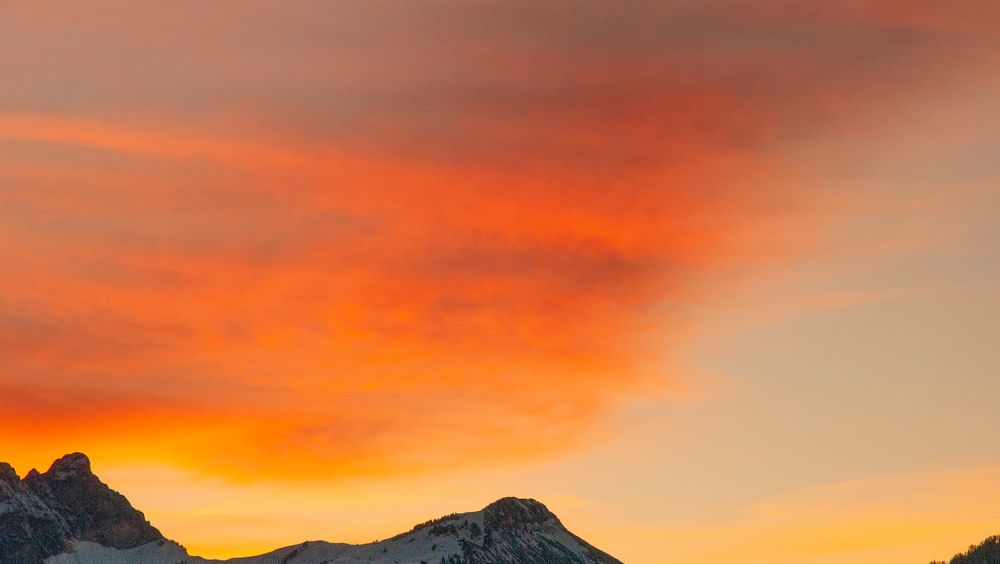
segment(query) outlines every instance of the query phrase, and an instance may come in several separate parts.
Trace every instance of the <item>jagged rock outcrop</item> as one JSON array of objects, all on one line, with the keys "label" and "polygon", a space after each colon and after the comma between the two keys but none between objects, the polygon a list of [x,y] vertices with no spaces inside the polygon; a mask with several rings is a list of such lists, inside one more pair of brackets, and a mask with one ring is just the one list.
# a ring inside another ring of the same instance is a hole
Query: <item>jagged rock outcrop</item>
[{"label": "jagged rock outcrop", "polygon": [[28,488],[9,465],[0,463],[0,564],[37,564],[42,562],[45,557],[62,552],[67,546],[69,528],[64,519]]},{"label": "jagged rock outcrop", "polygon": [[618,560],[590,545],[566,529],[557,517],[537,500],[508,497],[494,502],[482,510],[484,538],[482,545],[474,542],[464,544],[463,556],[465,561],[472,563],[516,562],[528,564],[552,564],[618,563]]},{"label": "jagged rock outcrop", "polygon": [[147,521],[142,513],[132,507],[125,497],[111,489],[92,473],[89,459],[84,454],[74,453],[58,459],[45,474],[33,469],[22,481],[8,464],[0,464],[0,564],[42,564],[46,558],[65,552],[77,541],[86,541],[117,549],[127,549],[163,539],[159,531]]}]

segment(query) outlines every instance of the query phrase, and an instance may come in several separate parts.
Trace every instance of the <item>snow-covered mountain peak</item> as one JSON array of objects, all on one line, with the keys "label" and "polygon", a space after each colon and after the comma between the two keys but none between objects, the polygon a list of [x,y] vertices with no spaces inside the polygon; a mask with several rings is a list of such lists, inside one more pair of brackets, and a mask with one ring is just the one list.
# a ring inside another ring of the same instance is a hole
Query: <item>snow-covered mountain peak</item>
[{"label": "snow-covered mountain peak", "polygon": [[45,474],[32,469],[21,481],[9,465],[4,465],[0,472],[4,476],[0,480],[0,564],[41,564],[44,559],[64,552],[77,541],[90,541],[105,547],[127,549],[163,539],[162,535],[120,494],[111,489],[92,473],[89,459],[84,454],[76,453],[58,459]]},{"label": "snow-covered mountain peak", "polygon": [[221,561],[190,556],[182,546],[163,537],[127,499],[104,484],[91,470],[89,458],[77,452],[58,459],[44,475],[33,470],[21,481],[11,466],[0,463],[0,564],[271,564],[344,564],[361,562],[391,564],[615,564],[620,562],[569,532],[552,512],[537,500],[506,497],[478,511],[452,514],[431,520],[384,541],[357,545],[312,541],[283,548],[260,556]]}]

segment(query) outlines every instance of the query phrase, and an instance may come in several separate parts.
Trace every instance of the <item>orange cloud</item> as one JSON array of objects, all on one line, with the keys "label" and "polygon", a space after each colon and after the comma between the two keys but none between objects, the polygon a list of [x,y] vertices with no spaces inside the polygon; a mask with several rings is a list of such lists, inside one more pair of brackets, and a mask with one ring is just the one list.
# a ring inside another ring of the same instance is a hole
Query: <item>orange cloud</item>
[{"label": "orange cloud", "polygon": [[[267,18],[232,24],[225,8],[214,8],[192,21],[182,12],[117,11],[107,21],[88,13],[54,13],[47,6],[12,7],[5,39],[25,46],[5,69],[0,141],[7,156],[0,165],[0,391],[0,421],[15,452],[34,453],[59,440],[113,459],[142,455],[239,478],[271,470],[279,475],[332,476],[479,463],[540,455],[591,437],[622,397],[663,389],[668,376],[655,371],[681,322],[668,307],[696,293],[691,281],[708,267],[734,260],[753,260],[767,250],[737,240],[771,239],[776,217],[800,211],[808,197],[793,190],[810,163],[790,161],[779,148],[878,112],[894,90],[914,87],[910,72],[940,38],[921,26],[898,36],[851,24],[830,30],[825,17],[805,15],[803,38],[778,25],[790,8],[778,6],[761,23],[680,4],[669,10],[592,6],[590,13],[570,14],[524,4],[462,9],[443,3],[429,17],[403,5],[389,15],[362,6],[346,21],[320,3],[295,14],[262,5]],[[189,25],[190,42],[179,46],[160,26]],[[53,52],[49,36],[84,47]],[[255,44],[263,26],[273,53]]]},{"label": "orange cloud", "polygon": [[[18,243],[4,246],[4,285],[5,419],[25,444],[39,442],[63,426],[78,423],[94,446],[133,445],[116,427],[143,424],[162,431],[178,449],[163,456],[203,459],[220,448],[214,443],[195,450],[207,426],[232,435],[218,463],[230,474],[250,461],[282,452],[288,462],[281,472],[310,471],[319,459],[323,474],[449,463],[454,459],[526,455],[568,442],[612,404],[614,394],[636,389],[648,376],[634,371],[631,347],[644,309],[660,296],[657,282],[707,257],[726,228],[701,226],[690,218],[714,207],[697,194],[677,194],[677,210],[659,217],[625,203],[575,202],[542,175],[373,161],[322,172],[323,159],[312,157],[288,164],[218,151],[159,150],[172,142],[144,134],[101,130],[92,144],[85,135],[67,138],[58,131],[86,132],[71,122],[49,135],[40,127],[27,142],[19,129],[5,133],[29,146],[97,148],[124,162],[125,171],[67,170],[74,187],[26,173],[14,177],[24,188],[7,194],[8,209],[19,210]],[[163,208],[172,193],[181,194],[189,187],[156,162],[164,157],[177,166],[208,157],[205,182],[231,171],[250,183],[243,187],[211,184],[186,207]],[[275,201],[260,184],[270,172],[293,182],[283,201]],[[535,181],[537,192],[510,199],[505,188]],[[227,194],[246,196],[247,201],[221,206],[213,200]],[[324,183],[349,182],[344,202]],[[148,190],[131,193],[148,169],[153,168]],[[87,193],[119,195],[121,199],[87,200]],[[204,146],[198,139],[173,146]],[[50,424],[32,426],[41,413]]]}]

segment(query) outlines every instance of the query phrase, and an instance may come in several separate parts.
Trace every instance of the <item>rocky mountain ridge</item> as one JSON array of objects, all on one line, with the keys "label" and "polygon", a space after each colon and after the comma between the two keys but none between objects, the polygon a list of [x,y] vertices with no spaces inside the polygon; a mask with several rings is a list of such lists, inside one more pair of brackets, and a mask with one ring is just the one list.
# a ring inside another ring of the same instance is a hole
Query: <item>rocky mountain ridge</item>
[{"label": "rocky mountain ridge", "polygon": [[92,473],[89,458],[77,452],[57,460],[45,474],[32,470],[22,481],[8,464],[0,463],[0,564],[325,564],[369,562],[391,564],[490,564],[513,563],[536,564],[620,564],[619,561],[569,532],[544,505],[532,499],[502,498],[479,511],[450,515],[429,521],[387,540],[360,545],[312,541],[280,549],[264,555],[220,561],[191,556],[180,544],[164,538],[124,496],[112,490]]},{"label": "rocky mountain ridge", "polygon": [[47,557],[63,552],[75,541],[91,542],[114,548],[125,549],[164,539],[159,531],[148,522],[142,513],[134,509],[125,497],[111,489],[91,472],[89,459],[84,454],[76,453],[59,458],[45,474],[32,469],[22,481],[9,464],[0,463],[0,563],[39,564]]}]

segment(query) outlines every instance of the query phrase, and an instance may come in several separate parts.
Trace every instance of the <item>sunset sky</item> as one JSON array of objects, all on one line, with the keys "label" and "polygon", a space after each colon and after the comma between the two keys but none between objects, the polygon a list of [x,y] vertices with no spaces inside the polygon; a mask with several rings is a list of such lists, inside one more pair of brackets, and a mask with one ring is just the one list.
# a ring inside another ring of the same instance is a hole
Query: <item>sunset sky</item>
[{"label": "sunset sky", "polygon": [[367,543],[447,512],[474,510],[507,494],[540,499],[576,534],[630,564],[722,562],[787,564],[928,562],[1000,532],[1000,8],[996,0],[548,2],[370,1],[60,2],[0,1],[0,457],[23,474],[69,452],[86,451],[100,477],[126,495],[165,534],[205,557],[245,556],[310,539]]}]

